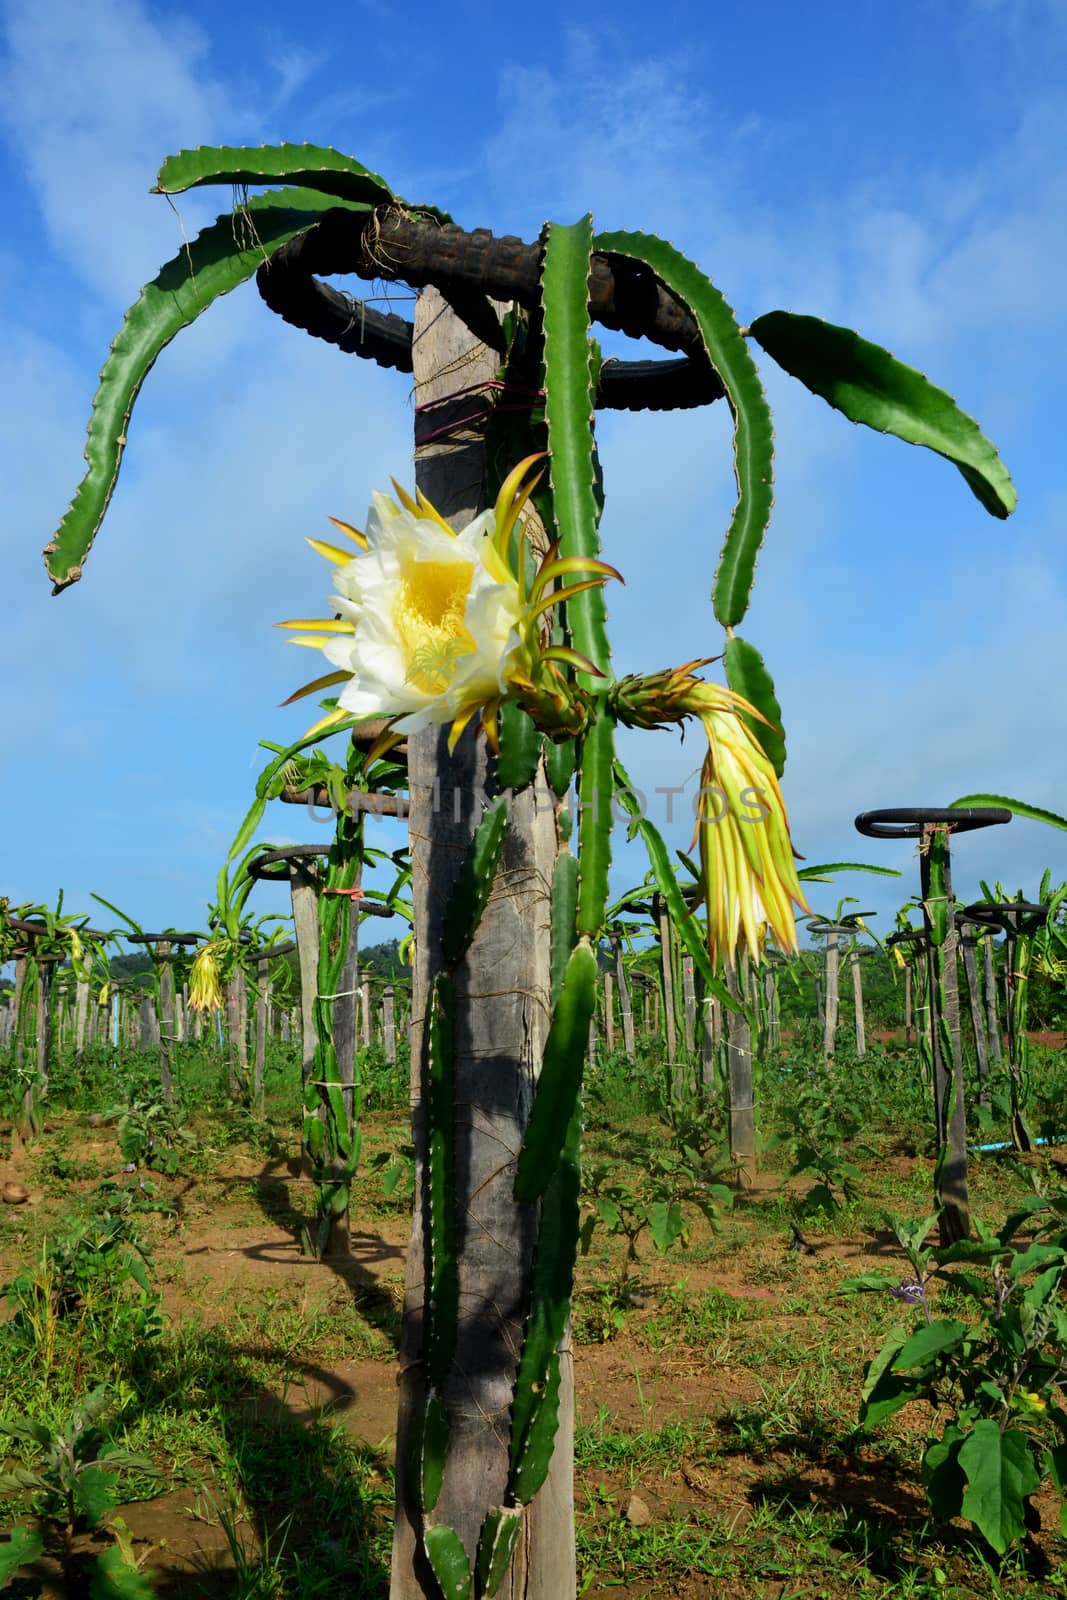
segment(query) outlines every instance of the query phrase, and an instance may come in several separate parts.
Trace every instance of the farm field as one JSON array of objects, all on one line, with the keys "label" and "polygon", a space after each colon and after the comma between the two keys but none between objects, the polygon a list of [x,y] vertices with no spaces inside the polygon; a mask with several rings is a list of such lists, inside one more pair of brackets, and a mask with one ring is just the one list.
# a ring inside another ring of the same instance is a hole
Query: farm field
[{"label": "farm field", "polygon": [[1062,728],[1067,661],[1060,282],[1067,0],[834,8],[539,8],[531,28],[479,8],[356,6],[323,30],[291,6],[0,0],[8,401],[5,858],[0,876],[0,1600],[846,1600],[1067,1600],[1067,867]]},{"label": "farm field", "polygon": [[[911,1224],[930,1213],[931,1159],[919,1117],[920,1089],[907,1086],[908,1052],[889,1046],[826,1070],[816,1054],[790,1039],[764,1073],[764,1148],[754,1185],[717,1209],[680,1202],[684,1230],[659,1251],[638,1206],[652,1175],[678,1161],[679,1129],[670,1119],[659,1062],[601,1056],[586,1089],[583,1218],[602,1210],[578,1264],[573,1315],[579,1592],[588,1597],[823,1596],[1043,1596],[1067,1591],[1067,1546],[1059,1532],[1060,1497],[1046,1484],[1031,1500],[1040,1521],[1002,1560],[965,1524],[932,1518],[919,1470],[931,1412],[915,1403],[870,1430],[857,1425],[864,1369],[894,1326],[912,1326],[916,1309],[888,1292],[842,1293],[846,1280],[874,1272],[904,1283],[908,1264],[887,1218]],[[158,1595],[384,1597],[388,1584],[397,1351],[408,1223],[404,1068],[377,1061],[369,1073],[363,1157],[351,1197],[351,1257],[316,1261],[300,1248],[314,1211],[295,1145],[300,1065],[286,1046],[268,1057],[266,1115],[257,1119],[223,1101],[218,1057],[188,1048],[175,1065],[185,1110],[151,1112],[144,1059],[101,1060],[80,1087],[60,1075],[42,1134],[0,1159],[0,1183],[23,1184],[29,1200],[0,1210],[0,1281],[7,1286],[0,1345],[3,1418],[21,1412],[57,1431],[88,1394],[105,1385],[107,1437],[147,1462],[122,1473],[122,1501],[109,1515]],[[994,1227],[1038,1182],[1063,1193],[1067,1147],[1042,1154],[989,1153],[970,1167],[974,1215]],[[94,1540],[75,1531],[64,1578],[61,1518],[42,1558],[10,1583],[12,1596],[66,1596]],[[124,1103],[155,1128],[154,1155],[126,1164],[110,1109]],[[1062,1050],[1034,1048],[1036,1092],[1051,1104],[1065,1081]],[[787,1180],[802,1134],[820,1129],[819,1161]],[[931,1286],[933,1310],[967,1316],[963,1296]],[[7,1500],[5,1526],[28,1509],[25,1495]],[[608,1231],[613,1216],[636,1230],[632,1262],[625,1233]],[[11,1440],[12,1461],[34,1459],[28,1442]]]}]

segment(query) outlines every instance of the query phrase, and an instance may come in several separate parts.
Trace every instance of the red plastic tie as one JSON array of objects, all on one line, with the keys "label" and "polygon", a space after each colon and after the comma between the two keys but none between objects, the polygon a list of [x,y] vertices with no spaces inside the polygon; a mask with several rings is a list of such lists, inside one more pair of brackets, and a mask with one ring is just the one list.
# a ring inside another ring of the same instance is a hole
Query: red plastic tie
[{"label": "red plastic tie", "polygon": [[351,899],[357,899],[362,898],[363,892],[361,888],[352,888],[324,886],[321,892],[325,894],[331,894],[347,896]]}]

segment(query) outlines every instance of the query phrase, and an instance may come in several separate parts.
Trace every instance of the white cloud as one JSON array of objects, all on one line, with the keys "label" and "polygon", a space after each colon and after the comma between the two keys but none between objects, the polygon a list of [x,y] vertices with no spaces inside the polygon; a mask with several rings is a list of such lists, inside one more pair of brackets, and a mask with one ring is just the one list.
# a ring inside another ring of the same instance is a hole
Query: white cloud
[{"label": "white cloud", "polygon": [[320,70],[328,60],[328,52],[311,50],[299,44],[278,39],[268,53],[268,65],[277,74],[278,84],[274,100],[274,109],[278,109],[293,99]]},{"label": "white cloud", "polygon": [[[213,142],[226,124],[252,126],[255,120],[231,104],[225,85],[207,69],[211,43],[205,33],[188,19],[171,13],[152,21],[137,0],[96,0],[89,6],[66,0],[42,6],[30,0],[5,0],[6,58],[0,71],[0,113],[7,135],[35,191],[53,246],[71,268],[106,301],[124,305],[172,252],[173,222],[165,202],[147,195],[162,157],[184,147]],[[192,231],[209,212],[201,198],[181,202]]]}]

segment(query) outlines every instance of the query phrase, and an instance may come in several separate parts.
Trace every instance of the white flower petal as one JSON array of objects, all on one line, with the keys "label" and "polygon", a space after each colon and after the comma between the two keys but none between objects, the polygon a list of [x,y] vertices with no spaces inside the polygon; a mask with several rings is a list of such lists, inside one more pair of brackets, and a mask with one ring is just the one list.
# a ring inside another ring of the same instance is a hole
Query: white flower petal
[{"label": "white flower petal", "polygon": [[521,597],[514,578],[501,583],[499,561],[490,573],[485,564],[495,529],[494,511],[484,511],[454,537],[432,518],[412,513],[384,494],[375,491],[366,524],[368,551],[335,569],[331,607],[356,626],[354,635],[331,638],[323,654],[332,665],[354,674],[338,700],[345,709],[362,714],[403,715],[405,730],[450,721],[464,708],[496,698],[506,689],[507,673],[520,642]]}]

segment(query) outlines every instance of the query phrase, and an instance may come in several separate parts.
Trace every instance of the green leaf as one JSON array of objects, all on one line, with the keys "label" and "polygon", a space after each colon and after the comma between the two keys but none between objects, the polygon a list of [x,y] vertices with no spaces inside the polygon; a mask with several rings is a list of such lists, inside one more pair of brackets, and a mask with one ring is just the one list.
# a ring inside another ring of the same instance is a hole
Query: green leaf
[{"label": "green leaf", "polygon": [[508,797],[501,795],[492,801],[480,819],[452,890],[444,919],[442,942],[444,958],[451,966],[461,959],[473,939],[492,888],[505,839],[508,815]]},{"label": "green leaf", "polygon": [[883,1374],[867,1398],[860,1404],[859,1423],[866,1428],[873,1428],[888,1419],[917,1396],[915,1384],[903,1374],[890,1371]]},{"label": "green leaf", "polygon": [[367,206],[392,203],[397,198],[381,177],[335,149],[307,144],[284,143],[272,146],[248,147],[199,147],[181,151],[163,161],[152,193],[177,194],[202,185],[221,184],[243,186],[282,182]]},{"label": "green leaf", "polygon": [[316,1163],[321,1160],[325,1146],[325,1131],[324,1124],[318,1116],[312,1115],[305,1118],[303,1136],[306,1149],[311,1160]]},{"label": "green leaf", "polygon": [[149,1576],[127,1562],[118,1546],[112,1546],[98,1555],[91,1566],[89,1578],[89,1590],[90,1600],[153,1600],[156,1591]]},{"label": "green leaf", "polygon": [[958,1270],[950,1273],[936,1270],[931,1275],[940,1278],[949,1283],[957,1290],[968,1294],[974,1299],[980,1303],[984,1302],[988,1286],[986,1280],[977,1274]]},{"label": "green leaf", "polygon": [[1004,1247],[999,1240],[977,1240],[966,1239],[955,1241],[948,1246],[936,1248],[932,1253],[939,1266],[945,1266],[962,1261],[988,1261],[1004,1255]]},{"label": "green leaf", "polygon": [[479,1540],[478,1559],[479,1593],[490,1600],[497,1594],[509,1567],[520,1527],[522,1514],[520,1507],[496,1507],[489,1512],[484,1522]]},{"label": "green leaf", "polygon": [[249,845],[263,817],[266,807],[266,797],[257,797],[245,817],[232,843],[226,859],[227,865],[238,857]]},{"label": "green leaf", "polygon": [[255,196],[207,228],[160,270],[128,311],[103,368],[90,415],[85,457],[89,468],[45,553],[45,565],[57,592],[81,579],[83,562],[108,507],[120,467],[133,405],[144,379],[165,346],[219,297],[248,279],[274,250],[315,224],[324,211],[340,203],[324,194],[295,189]]},{"label": "green leaf", "polygon": [[1062,1443],[1052,1447],[1046,1453],[1046,1468],[1057,1491],[1062,1495],[1067,1496],[1067,1443]]},{"label": "green leaf", "polygon": [[[1061,1246],[1049,1245],[1034,1241],[1025,1249],[1015,1254],[1009,1264],[1009,1275],[1017,1280],[1029,1272],[1053,1263],[1063,1266],[1064,1252]],[[1044,1273],[1044,1285],[1043,1300],[1056,1287],[1057,1274]]]},{"label": "green leaf", "polygon": [[968,1480],[962,1503],[962,1515],[970,1520],[998,1554],[1004,1555],[1011,1544],[1025,1533],[1024,1509],[1026,1497],[1039,1488],[1040,1478],[1030,1450],[1027,1435],[1019,1429],[1008,1429],[1002,1433],[995,1419],[985,1418],[977,1422],[959,1451],[959,1463]]},{"label": "green leaf", "polygon": [[458,1314],[458,1286],[455,1157],[456,1147],[454,1054],[455,1000],[451,979],[438,973],[432,990],[428,1034],[427,1151],[427,1176],[429,1209],[430,1279],[426,1307],[426,1360],[430,1385],[442,1387],[454,1353]]},{"label": "green leaf", "polygon": [[608,876],[612,858],[613,722],[603,709],[584,737],[581,746],[579,787],[577,932],[594,939],[598,938],[603,928],[608,891]]},{"label": "green leaf", "polygon": [[558,1426],[561,1377],[560,1354],[553,1349],[549,1357],[544,1379],[537,1392],[524,1444],[511,1481],[511,1492],[521,1506],[529,1504],[544,1483],[551,1463]]},{"label": "green leaf", "polygon": [[579,1098],[590,1024],[596,1002],[597,962],[589,942],[583,939],[571,954],[544,1048],[543,1059],[514,1180],[514,1198],[521,1203],[539,1200],[554,1175]]},{"label": "green leaf", "polygon": [[71,1420],[68,1430],[68,1437],[77,1436],[86,1430],[88,1426],[100,1418],[108,1408],[112,1401],[107,1384],[99,1384],[71,1411]]},{"label": "green leaf", "polygon": [[949,1425],[941,1439],[930,1446],[923,1456],[923,1476],[926,1483],[928,1500],[936,1516],[949,1520],[960,1515],[966,1480],[959,1462],[959,1452],[965,1436],[957,1426]]},{"label": "green leaf", "polygon": [[0,1493],[5,1494],[18,1492],[25,1489],[36,1490],[47,1486],[47,1480],[40,1474],[24,1467],[16,1467],[8,1471],[0,1473]]},{"label": "green leaf", "polygon": [[959,1345],[971,1331],[969,1325],[955,1320],[937,1319],[929,1324],[920,1327],[907,1339],[894,1360],[893,1365],[895,1371],[902,1372],[919,1367]]},{"label": "green leaf", "polygon": [[443,1395],[432,1392],[428,1395],[423,1417],[419,1454],[421,1510],[425,1513],[432,1512],[437,1502],[442,1485],[450,1431],[448,1408]]},{"label": "green leaf", "polygon": [[0,1419],[0,1434],[23,1439],[47,1448],[52,1443],[53,1435],[46,1426],[23,1414],[17,1414],[5,1419]]},{"label": "green leaf", "polygon": [[547,1476],[557,1424],[560,1376],[558,1350],[567,1325],[578,1236],[580,1121],[577,1109],[570,1122],[561,1158],[542,1202],[541,1220],[533,1268],[530,1308],[513,1394],[510,1441],[511,1493],[516,1500],[527,1504]]},{"label": "green leaf", "polygon": [[546,749],[546,770],[548,779],[554,793],[559,797],[564,796],[568,791],[576,766],[576,743],[573,739],[557,743],[549,742]]},{"label": "green leaf", "polygon": [[881,1348],[867,1365],[861,1393],[860,1421],[863,1426],[873,1426],[906,1403],[911,1391],[907,1381],[893,1374],[892,1369],[896,1356],[908,1337],[907,1330],[898,1326],[891,1329]]},{"label": "green leaf", "polygon": [[665,899],[672,924],[680,936],[701,975],[707,994],[713,994],[730,1010],[737,1011],[741,1008],[725,984],[712,968],[700,928],[682,897],[667,848],[657,829],[643,814],[627,773],[619,760],[614,763],[617,799],[630,816],[645,845],[657,888]]},{"label": "green leaf", "polygon": [[523,790],[535,780],[544,739],[530,716],[516,703],[506,700],[500,709],[500,748],[496,763],[496,778],[502,789]]},{"label": "green leaf", "polygon": [[716,618],[726,627],[738,626],[748,607],[758,556],[773,504],[773,432],[771,416],[759,375],[733,312],[720,292],[694,264],[665,241],[645,234],[611,233],[598,235],[593,245],[597,251],[623,255],[643,261],[690,309],[700,330],[706,352],[722,381],[734,416],[734,461],[738,498],[722,548],[712,595]]},{"label": "green leaf", "polygon": [[878,1292],[885,1293],[897,1286],[896,1281],[881,1273],[869,1272],[848,1278],[841,1283],[838,1293],[848,1295],[869,1292]]},{"label": "green leaf", "polygon": [[[562,556],[596,557],[599,551],[593,432],[594,395],[589,334],[588,281],[592,234],[591,217],[573,225],[546,225],[542,272],[545,414],[548,436],[553,504]],[[567,602],[567,622],[575,647],[606,675],[610,675],[610,652],[603,588],[588,589]],[[588,688],[603,688],[603,680],[579,673],[578,681]]]},{"label": "green leaf", "polygon": [[145,1264],[136,1251],[130,1250],[124,1254],[123,1259],[124,1266],[138,1286],[147,1294],[152,1294],[152,1285]]},{"label": "green leaf", "polygon": [[820,864],[798,869],[798,879],[817,882],[825,876],[844,871],[856,871],[879,875],[899,877],[902,873],[898,870],[863,863],[847,862],[838,862],[834,863]]},{"label": "green leaf", "polygon": [[1067,818],[1048,810],[1005,796],[993,794],[974,794],[959,798],[950,803],[953,808],[985,807],[995,807],[1007,809],[1020,817],[1041,822],[1062,829],[1067,829]]},{"label": "green leaf", "polygon": [[551,894],[551,995],[554,1009],[576,939],[576,916],[578,885],[578,862],[571,852],[564,848],[558,854],[553,874]]},{"label": "green leaf", "polygon": [[978,499],[992,515],[1005,519],[1015,508],[1018,499],[1010,477],[994,446],[948,393],[932,384],[923,374],[899,361],[887,350],[862,338],[857,332],[815,318],[776,310],[752,322],[750,333],[778,364],[852,421],[933,450],[955,464]]},{"label": "green leaf", "polygon": [[423,1538],[425,1550],[436,1579],[446,1600],[469,1600],[472,1588],[472,1572],[464,1546],[455,1530],[444,1523],[425,1528]]},{"label": "green leaf", "polygon": [[768,721],[763,722],[744,713],[743,720],[774,767],[776,775],[781,778],[786,763],[786,748],[782,725],[781,709],[775,693],[773,682],[761,655],[750,643],[736,635],[727,642],[724,654],[724,667],[729,687],[749,701]]},{"label": "green leaf", "polygon": [[6,1536],[0,1542],[0,1589],[7,1585],[20,1568],[36,1561],[43,1551],[43,1537],[37,1529],[27,1529],[17,1526],[6,1531]]},{"label": "green leaf", "polygon": [[98,1459],[101,1465],[106,1465],[109,1470],[138,1472],[155,1475],[157,1471],[155,1463],[151,1457],[141,1452],[134,1452],[117,1445],[107,1445],[100,1453]]},{"label": "green leaf", "polygon": [[77,1473],[75,1495],[76,1501],[90,1528],[95,1528],[106,1511],[118,1502],[116,1473],[95,1465],[85,1467]]},{"label": "green leaf", "polygon": [[675,1244],[685,1231],[684,1220],[680,1204],[676,1201],[669,1202],[657,1199],[648,1207],[648,1216],[649,1234],[657,1251],[664,1254]]}]

